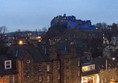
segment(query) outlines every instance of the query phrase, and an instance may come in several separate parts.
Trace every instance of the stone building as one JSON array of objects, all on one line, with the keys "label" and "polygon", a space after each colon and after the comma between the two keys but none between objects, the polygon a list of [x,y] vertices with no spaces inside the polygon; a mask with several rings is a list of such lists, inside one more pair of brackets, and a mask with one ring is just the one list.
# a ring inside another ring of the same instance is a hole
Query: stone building
[{"label": "stone building", "polygon": [[[78,83],[76,82],[80,83],[81,79],[80,70],[80,59],[75,52],[72,45],[71,47],[70,45],[71,50],[72,51],[62,55],[58,54],[56,49],[54,45],[50,45],[47,47],[41,44],[38,46],[36,46],[28,44],[23,44],[25,45],[18,45],[12,46],[10,47],[9,52],[10,53],[15,57],[16,57],[17,63],[17,71],[18,73],[13,76],[15,77],[14,80],[16,80],[12,83]],[[9,83],[8,81],[7,83]]]},{"label": "stone building", "polygon": [[[70,51],[71,52],[64,52],[68,50],[61,50],[61,52],[57,52],[56,48],[55,50],[55,45],[51,45],[50,47],[49,45],[50,52],[48,53],[52,53],[50,55],[50,59],[53,61],[58,60],[59,61],[60,71],[59,73],[60,77],[59,75],[60,81],[60,83],[80,83],[81,81],[81,73],[80,58],[78,54],[77,56],[77,51],[76,53],[74,45],[69,45]],[[63,48],[64,47],[65,49],[65,46],[61,47]]]},{"label": "stone building", "polygon": [[52,82],[52,63],[49,61],[48,56],[46,56],[43,52],[39,51],[39,49],[32,45],[23,45],[21,46],[16,46],[12,47],[13,52],[11,53],[15,53],[12,55],[15,55],[17,59],[17,63],[18,73],[16,76],[18,77],[15,79],[19,81],[16,83],[44,83],[48,82],[48,83]]},{"label": "stone building", "polygon": [[62,15],[64,16],[61,15],[54,17],[51,22],[51,26],[53,26],[57,24],[63,25],[67,25],[68,28],[72,28],[85,29],[95,29],[95,26],[92,25],[90,20],[88,20],[84,21],[80,19],[76,19],[76,17],[74,16],[66,16],[66,14]]},{"label": "stone building", "polygon": [[15,57],[14,57],[9,54],[3,54],[5,55],[0,55],[0,83],[12,83],[17,82],[13,79],[15,79],[15,75],[18,73],[17,70],[16,65],[16,61]]},{"label": "stone building", "polygon": [[[47,45],[43,44],[36,45],[30,44],[16,45],[10,46],[9,50],[8,51],[9,54],[12,55],[14,61],[15,71],[17,73],[12,72],[9,74],[4,74],[4,76],[0,78],[1,83],[84,83],[88,82],[93,83],[103,83],[113,81],[117,81],[118,77],[117,75],[118,73],[117,68],[117,64],[108,59],[107,70],[107,72],[111,72],[106,74],[106,58],[96,58],[94,59],[89,56],[90,55],[92,55],[86,52],[86,54],[85,52],[86,57],[79,54],[75,44],[74,42],[66,43],[60,43]],[[5,59],[1,57],[0,59],[1,59],[0,61],[2,61],[2,59],[7,60],[5,57]],[[112,74],[114,75],[109,75]],[[82,60],[83,58],[83,62]]]}]

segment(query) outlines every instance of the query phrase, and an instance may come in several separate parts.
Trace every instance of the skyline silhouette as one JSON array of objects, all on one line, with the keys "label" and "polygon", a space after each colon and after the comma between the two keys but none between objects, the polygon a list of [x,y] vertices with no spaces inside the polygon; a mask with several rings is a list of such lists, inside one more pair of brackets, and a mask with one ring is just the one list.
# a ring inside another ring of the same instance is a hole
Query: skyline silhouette
[{"label": "skyline silhouette", "polygon": [[108,24],[117,23],[118,23],[117,18],[118,20],[118,9],[117,11],[118,5],[117,6],[118,1],[116,0],[113,1],[109,0],[73,0],[42,0],[44,1],[38,0],[0,0],[0,26],[6,26],[10,32],[13,31],[15,31],[19,29],[24,30],[32,30],[41,29],[45,27],[48,28],[50,25],[50,21],[56,16],[60,15],[67,14],[67,16],[69,16],[73,15],[78,19],[87,20],[91,20],[92,24],[98,23],[100,22],[104,22]]}]

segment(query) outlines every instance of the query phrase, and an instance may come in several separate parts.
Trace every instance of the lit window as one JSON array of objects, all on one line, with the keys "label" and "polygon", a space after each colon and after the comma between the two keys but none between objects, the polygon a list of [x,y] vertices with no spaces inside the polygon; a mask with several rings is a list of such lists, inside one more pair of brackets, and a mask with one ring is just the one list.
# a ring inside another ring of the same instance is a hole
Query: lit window
[{"label": "lit window", "polygon": [[12,67],[12,61],[10,60],[6,60],[5,63],[5,69],[11,69]]},{"label": "lit window", "polygon": [[95,70],[95,64],[90,65],[84,66],[82,68],[82,72]]},{"label": "lit window", "polygon": [[94,70],[95,69],[95,65],[90,65],[90,70]]},{"label": "lit window", "polygon": [[88,71],[88,67],[87,66],[83,66],[82,68],[82,72],[87,71]]}]

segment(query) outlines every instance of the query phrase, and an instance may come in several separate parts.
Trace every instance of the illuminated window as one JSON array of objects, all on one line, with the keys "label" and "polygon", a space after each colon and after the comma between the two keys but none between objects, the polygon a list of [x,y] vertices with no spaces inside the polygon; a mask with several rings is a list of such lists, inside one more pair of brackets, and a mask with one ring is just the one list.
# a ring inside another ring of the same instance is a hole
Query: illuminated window
[{"label": "illuminated window", "polygon": [[90,70],[95,70],[95,65],[90,65]]},{"label": "illuminated window", "polygon": [[87,71],[88,71],[88,67],[87,66],[83,66],[85,67],[82,67],[82,72]]},{"label": "illuminated window", "polygon": [[6,60],[5,63],[5,69],[11,69],[12,67],[12,61],[10,60]]},{"label": "illuminated window", "polygon": [[82,72],[95,70],[95,64],[90,65],[84,66],[82,68]]}]

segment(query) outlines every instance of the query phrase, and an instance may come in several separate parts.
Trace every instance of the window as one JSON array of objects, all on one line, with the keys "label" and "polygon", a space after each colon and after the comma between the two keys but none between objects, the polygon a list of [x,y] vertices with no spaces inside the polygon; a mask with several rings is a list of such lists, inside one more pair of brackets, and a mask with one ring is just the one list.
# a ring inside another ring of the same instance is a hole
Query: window
[{"label": "window", "polygon": [[90,65],[90,70],[95,70],[95,65]]},{"label": "window", "polygon": [[87,66],[83,66],[82,69],[83,73],[85,71],[88,71],[88,67]]},{"label": "window", "polygon": [[6,60],[5,63],[5,69],[11,69],[12,67],[12,61],[10,60]]},{"label": "window", "polygon": [[66,59],[66,63],[69,63],[70,60],[68,59]]},{"label": "window", "polygon": [[78,66],[80,66],[80,59],[78,62]]},{"label": "window", "polygon": [[106,78],[104,78],[104,82],[107,82]]},{"label": "window", "polygon": [[60,62],[58,62],[58,71],[60,68]]},{"label": "window", "polygon": [[66,82],[69,82],[69,77],[67,75],[66,80]]},{"label": "window", "polygon": [[66,66],[66,69],[69,69],[69,66]]},{"label": "window", "polygon": [[117,80],[117,75],[115,75],[114,79]]},{"label": "window", "polygon": [[80,71],[78,71],[78,76],[80,76]]},{"label": "window", "polygon": [[42,76],[39,76],[39,82],[43,81],[42,80]]},{"label": "window", "polygon": [[47,71],[50,71],[50,65],[47,65]]},{"label": "window", "polygon": [[42,68],[40,64],[39,67],[39,71],[42,71]]},{"label": "window", "polygon": [[91,64],[93,65],[82,66],[82,72],[90,71],[95,70],[95,64]]},{"label": "window", "polygon": [[101,78],[101,83],[104,83],[104,79]]},{"label": "window", "polygon": [[9,77],[10,83],[14,83],[15,81],[15,79],[13,75],[12,75],[10,76]]},{"label": "window", "polygon": [[48,74],[47,78],[47,82],[50,82],[50,76]]},{"label": "window", "polygon": [[58,81],[60,78],[60,74],[58,72]]}]

